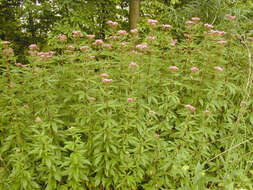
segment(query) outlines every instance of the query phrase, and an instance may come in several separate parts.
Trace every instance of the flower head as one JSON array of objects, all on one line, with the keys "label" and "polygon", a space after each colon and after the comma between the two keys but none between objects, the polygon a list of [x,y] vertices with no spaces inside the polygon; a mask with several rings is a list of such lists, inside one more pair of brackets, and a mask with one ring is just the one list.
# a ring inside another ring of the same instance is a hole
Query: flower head
[{"label": "flower head", "polygon": [[205,114],[209,114],[212,113],[208,110],[205,110],[204,112]]},{"label": "flower head", "polygon": [[158,21],[153,19],[148,19],[147,22],[153,27],[157,25]]},{"label": "flower head", "polygon": [[189,20],[187,21],[186,22],[187,26],[189,27],[193,25],[194,23],[194,22]]},{"label": "flower head", "polygon": [[94,97],[89,97],[88,100],[91,101],[95,101],[97,99]]},{"label": "flower head", "polygon": [[130,33],[135,34],[139,33],[138,32],[138,29],[132,29],[131,28]]},{"label": "flower head", "polygon": [[38,48],[36,44],[31,44],[29,47],[30,50],[37,50]]},{"label": "flower head", "polygon": [[163,24],[162,27],[164,29],[170,29],[171,27],[171,25],[167,24]]},{"label": "flower head", "polygon": [[125,36],[123,35],[128,35],[128,33],[124,30],[119,30],[118,33],[120,35]]},{"label": "flower head", "polygon": [[103,45],[104,42],[102,41],[104,40],[98,39],[92,44],[97,45]]},{"label": "flower head", "polygon": [[2,41],[1,44],[4,45],[9,45],[11,43],[8,41]]},{"label": "flower head", "polygon": [[230,20],[235,20],[236,16],[233,16],[229,14],[226,14],[226,18]]},{"label": "flower head", "polygon": [[169,69],[172,70],[176,71],[180,69],[176,66],[170,66]]},{"label": "flower head", "polygon": [[147,49],[147,43],[144,43],[136,45],[136,49],[143,50]]},{"label": "flower head", "polygon": [[108,23],[107,24],[112,27],[115,27],[119,24],[116,22],[114,22],[110,20],[106,22]]},{"label": "flower head", "polygon": [[36,117],[35,122],[37,123],[41,122],[41,118],[40,117]]},{"label": "flower head", "polygon": [[81,49],[80,50],[83,52],[87,51],[89,48],[89,46],[83,46],[79,48]]},{"label": "flower head", "polygon": [[127,98],[128,103],[129,102],[133,102],[134,100],[134,98],[129,98],[131,97]]},{"label": "flower head", "polygon": [[102,81],[104,83],[110,83],[114,80],[110,79],[107,79],[103,78]]},{"label": "flower head", "polygon": [[106,73],[102,73],[100,76],[103,78],[109,77],[110,76]]},{"label": "flower head", "polygon": [[61,41],[63,41],[67,39],[67,36],[63,34],[59,34],[61,35],[58,35],[58,39]]},{"label": "flower head", "polygon": [[92,34],[91,34],[87,34],[86,37],[90,39],[92,39],[96,36]]},{"label": "flower head", "polygon": [[194,21],[199,21],[201,19],[198,17],[192,17],[191,20]]},{"label": "flower head", "polygon": [[129,65],[129,68],[133,68],[139,65],[135,62],[131,62]]},{"label": "flower head", "polygon": [[186,108],[192,111],[195,111],[197,109],[195,107],[188,104],[184,106]]},{"label": "flower head", "polygon": [[217,66],[213,68],[216,70],[222,72],[223,70],[223,68]]},{"label": "flower head", "polygon": [[198,71],[200,70],[196,67],[192,67],[191,70],[192,71]]},{"label": "flower head", "polygon": [[82,35],[81,31],[72,31],[72,34],[74,38],[78,38],[82,37]]},{"label": "flower head", "polygon": [[205,27],[209,29],[213,29],[215,27],[213,25],[209,24],[204,24]]},{"label": "flower head", "polygon": [[171,39],[170,45],[173,46],[175,46],[177,42],[177,39]]},{"label": "flower head", "polygon": [[246,101],[242,101],[241,104],[243,106],[244,106],[248,103]]}]

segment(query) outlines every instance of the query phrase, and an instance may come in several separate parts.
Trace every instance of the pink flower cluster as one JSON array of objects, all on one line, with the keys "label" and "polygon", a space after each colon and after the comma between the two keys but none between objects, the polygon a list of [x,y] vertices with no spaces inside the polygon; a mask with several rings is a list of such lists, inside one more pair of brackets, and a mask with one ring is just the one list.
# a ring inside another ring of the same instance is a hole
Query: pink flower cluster
[{"label": "pink flower cluster", "polygon": [[96,36],[92,34],[91,34],[87,34],[86,37],[90,39],[92,39]]},{"label": "pink flower cluster", "polygon": [[119,35],[124,36],[128,35],[128,33],[124,30],[119,30],[118,33]]},{"label": "pink flower cluster", "polygon": [[80,49],[82,52],[86,52],[89,48],[89,46],[81,46]]},{"label": "pink flower cluster", "polygon": [[170,66],[169,69],[171,70],[178,71],[180,69],[176,66]]},{"label": "pink flower cluster", "polygon": [[155,27],[158,23],[158,21],[153,19],[148,19],[147,22],[153,27]]},{"label": "pink flower cluster", "polygon": [[128,100],[126,101],[130,102],[134,102],[135,100],[135,99],[130,97],[126,99]]},{"label": "pink flower cluster", "polygon": [[81,31],[72,31],[72,34],[74,38],[78,38],[82,37],[82,35]]},{"label": "pink flower cluster", "polygon": [[138,29],[132,29],[131,28],[130,33],[135,34],[139,33],[138,32]]},{"label": "pink flower cluster", "polygon": [[91,101],[95,101],[97,99],[94,97],[89,97],[88,100]]},{"label": "pink flower cluster", "polygon": [[195,111],[197,109],[195,107],[188,104],[184,106],[186,108],[192,111]]},{"label": "pink flower cluster", "polygon": [[102,41],[104,40],[98,39],[92,44],[99,46],[99,45],[103,45],[104,42]]},{"label": "pink flower cluster", "polygon": [[112,49],[112,44],[103,44],[103,46],[109,49]]},{"label": "pink flower cluster", "polygon": [[230,20],[235,20],[236,16],[233,16],[229,14],[226,14],[226,18]]},{"label": "pink flower cluster", "polygon": [[59,34],[61,35],[58,35],[58,39],[61,41],[65,41],[67,38],[67,36],[63,34]]},{"label": "pink flower cluster", "polygon": [[2,54],[8,57],[13,57],[14,56],[14,52],[12,48],[5,48],[7,49],[3,49],[2,53],[4,53]]},{"label": "pink flower cluster", "polygon": [[36,44],[31,44],[29,47],[30,50],[38,50],[38,48]]},{"label": "pink flower cluster", "polygon": [[8,41],[2,41],[1,44],[4,45],[9,45],[11,43]]},{"label": "pink flower cluster", "polygon": [[173,46],[175,46],[178,41],[177,39],[171,39],[170,45]]},{"label": "pink flower cluster", "polygon": [[213,29],[215,27],[213,25],[209,24],[205,23],[207,24],[204,24],[204,28],[205,27],[209,29]]},{"label": "pink flower cluster", "polygon": [[108,20],[107,23],[110,27],[115,27],[119,24],[116,22],[114,22],[110,20]]},{"label": "pink flower cluster", "polygon": [[37,55],[43,60],[49,59],[53,57],[52,56],[56,54],[56,52],[52,51],[48,51],[50,52],[38,52]]},{"label": "pink flower cluster", "polygon": [[171,25],[167,24],[163,24],[162,27],[164,29],[170,29],[171,27]]},{"label": "pink flower cluster", "polygon": [[192,71],[198,71],[200,70],[196,67],[192,67],[191,70]]},{"label": "pink flower cluster", "polygon": [[136,49],[140,50],[144,50],[147,49],[147,43],[144,43],[136,45]]},{"label": "pink flower cluster", "polygon": [[211,30],[210,29],[210,34],[213,35],[217,35],[221,36],[227,33],[225,31]]},{"label": "pink flower cluster", "polygon": [[110,76],[106,73],[102,73],[101,76],[103,84],[104,83],[110,83],[114,80],[110,79],[108,79],[106,78]]},{"label": "pink flower cluster", "polygon": [[109,39],[114,40],[116,40],[120,37],[116,36],[110,36]]},{"label": "pink flower cluster", "polygon": [[131,62],[129,65],[129,69],[133,68],[139,65],[135,62]]},{"label": "pink flower cluster", "polygon": [[189,27],[193,25],[198,21],[200,21],[200,18],[198,17],[192,17],[191,20],[186,21],[186,25]]},{"label": "pink flower cluster", "polygon": [[220,66],[215,66],[214,69],[221,72],[223,71],[223,68],[219,67]]}]

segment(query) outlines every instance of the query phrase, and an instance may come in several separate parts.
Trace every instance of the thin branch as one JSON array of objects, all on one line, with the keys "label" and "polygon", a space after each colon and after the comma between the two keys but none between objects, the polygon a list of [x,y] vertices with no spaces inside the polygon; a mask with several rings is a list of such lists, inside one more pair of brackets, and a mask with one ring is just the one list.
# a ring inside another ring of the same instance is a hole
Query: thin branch
[{"label": "thin branch", "polygon": [[208,160],[207,162],[210,162],[221,156],[230,151],[240,146],[241,145],[250,141],[253,140],[253,137],[240,143],[230,148],[223,152]]}]

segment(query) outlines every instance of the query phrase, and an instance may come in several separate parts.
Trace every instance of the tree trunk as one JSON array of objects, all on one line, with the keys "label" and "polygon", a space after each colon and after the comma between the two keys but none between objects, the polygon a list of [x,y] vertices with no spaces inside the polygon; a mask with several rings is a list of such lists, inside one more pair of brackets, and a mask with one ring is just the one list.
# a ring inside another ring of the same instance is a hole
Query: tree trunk
[{"label": "tree trunk", "polygon": [[137,25],[139,19],[140,11],[140,0],[130,0],[129,9],[129,21],[130,29],[134,29],[138,26]]}]

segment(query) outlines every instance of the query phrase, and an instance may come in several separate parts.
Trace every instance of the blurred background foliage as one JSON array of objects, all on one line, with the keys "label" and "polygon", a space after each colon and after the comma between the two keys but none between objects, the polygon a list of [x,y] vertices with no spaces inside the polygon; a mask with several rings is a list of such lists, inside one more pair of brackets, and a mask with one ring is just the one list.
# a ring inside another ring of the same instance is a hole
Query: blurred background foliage
[{"label": "blurred background foliage", "polygon": [[[129,15],[129,0],[49,0],[0,0],[0,39],[11,41],[19,62],[26,62],[24,54],[29,44],[36,43],[41,47],[45,45],[48,39],[55,35],[62,34],[70,35],[73,30],[81,30],[86,33],[90,33],[95,34],[97,38],[104,38],[107,29],[106,20],[113,20],[120,23],[120,28],[127,30],[129,29],[128,19]],[[146,31],[145,22],[147,18],[157,19],[162,23],[167,23],[172,25],[177,38],[183,37],[185,25],[185,21],[194,16],[200,17],[203,22],[218,25],[222,25],[225,18],[226,13],[233,14],[243,22],[247,22],[253,18],[253,4],[251,0],[141,0],[141,18],[138,25],[142,33]]]}]

